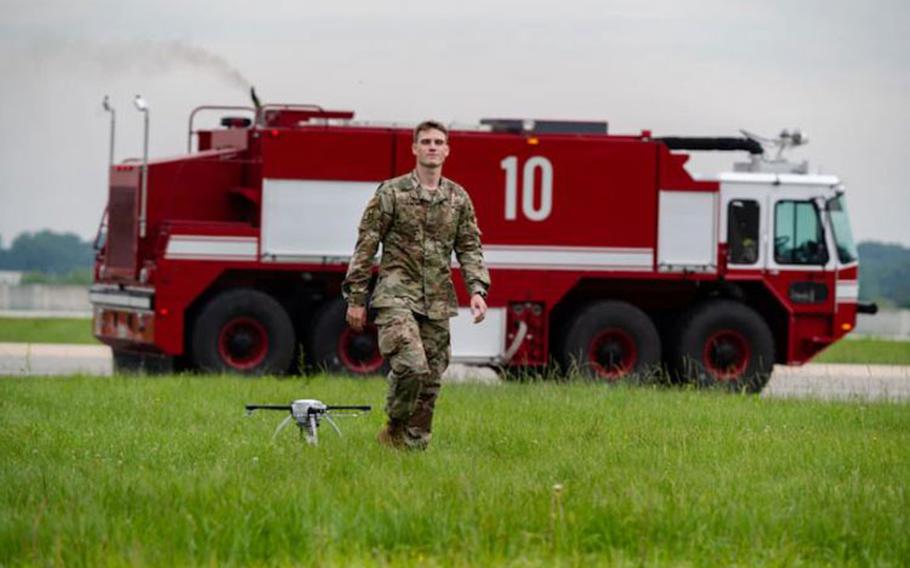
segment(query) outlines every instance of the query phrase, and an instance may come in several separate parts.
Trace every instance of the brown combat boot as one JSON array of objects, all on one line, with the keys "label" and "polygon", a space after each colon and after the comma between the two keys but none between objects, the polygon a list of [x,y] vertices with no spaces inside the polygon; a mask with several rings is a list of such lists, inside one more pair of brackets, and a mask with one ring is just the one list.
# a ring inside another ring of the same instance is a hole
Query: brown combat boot
[{"label": "brown combat boot", "polygon": [[416,450],[426,450],[429,445],[432,436],[431,432],[431,428],[433,416],[433,409],[425,405],[420,405],[410,418],[407,424],[405,431],[406,435],[405,439],[409,449]]},{"label": "brown combat boot", "polygon": [[405,439],[406,434],[405,427],[405,423],[397,420],[390,419],[384,427],[379,432],[377,436],[378,443],[384,446],[396,449],[406,449],[407,445]]}]

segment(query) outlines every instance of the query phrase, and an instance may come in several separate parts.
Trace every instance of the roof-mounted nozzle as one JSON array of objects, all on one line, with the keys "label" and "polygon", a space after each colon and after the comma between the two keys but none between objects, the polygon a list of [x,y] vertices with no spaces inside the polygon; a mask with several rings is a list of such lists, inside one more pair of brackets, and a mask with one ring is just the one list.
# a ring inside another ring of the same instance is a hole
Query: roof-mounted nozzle
[{"label": "roof-mounted nozzle", "polygon": [[777,154],[774,159],[781,160],[784,149],[792,148],[807,144],[810,140],[799,129],[795,129],[791,132],[784,128],[777,138],[767,138],[745,130],[739,131],[747,138],[761,144],[763,148],[768,149],[777,147]]},{"label": "roof-mounted nozzle", "polygon": [[[797,163],[788,161],[783,155],[784,151],[807,144],[809,140],[801,130],[797,129],[790,131],[783,129],[777,138],[767,138],[745,130],[741,130],[742,134],[749,140],[761,145],[767,151],[763,154],[751,156],[750,162],[734,163],[734,171],[776,173],[788,173],[807,174],[809,169],[808,161]],[[777,152],[773,158],[766,158],[765,155],[776,148]]]},{"label": "roof-mounted nozzle", "polygon": [[[783,130],[777,138],[767,138],[742,129],[743,138],[723,137],[662,137],[653,139],[665,144],[670,150],[709,151],[747,151],[750,155],[750,162],[734,163],[734,171],[745,172],[789,173],[808,173],[808,162],[794,163],[788,161],[782,156],[785,150],[807,144],[809,139],[797,128],[791,131]],[[765,157],[776,147],[776,155],[772,158]]]}]

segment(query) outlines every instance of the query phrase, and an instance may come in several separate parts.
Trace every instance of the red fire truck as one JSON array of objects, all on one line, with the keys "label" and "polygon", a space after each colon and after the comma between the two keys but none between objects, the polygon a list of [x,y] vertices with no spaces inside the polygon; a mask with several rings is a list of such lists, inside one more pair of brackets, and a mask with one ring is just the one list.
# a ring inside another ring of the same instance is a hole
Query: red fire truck
[{"label": "red fire truck", "polygon": [[[858,264],[839,178],[808,173],[808,165],[786,162],[780,151],[804,141],[798,132],[767,141],[751,135],[740,138],[655,138],[648,130],[634,135],[608,135],[606,122],[492,119],[470,127],[453,127],[444,175],[466,186],[474,201],[492,280],[486,321],[472,325],[458,265],[452,265],[462,313],[452,320],[453,361],[509,367],[540,367],[553,362],[611,382],[662,365],[687,380],[757,391],[766,383],[774,363],[801,364],[852,330],[858,311],[875,309],[858,301]],[[359,216],[380,181],[412,170],[411,128],[356,122],[353,113],[306,105],[257,105],[253,107],[199,107],[190,116],[188,154],[169,158],[130,160],[111,166],[108,204],[91,292],[95,336],[112,347],[118,370],[183,368],[251,374],[293,372],[301,363],[350,374],[377,374],[384,370],[373,327],[358,334],[346,326],[340,288],[354,246]],[[690,151],[738,150],[749,159],[713,179],[696,179],[684,168]],[[194,128],[199,112],[227,112],[218,128]]]}]

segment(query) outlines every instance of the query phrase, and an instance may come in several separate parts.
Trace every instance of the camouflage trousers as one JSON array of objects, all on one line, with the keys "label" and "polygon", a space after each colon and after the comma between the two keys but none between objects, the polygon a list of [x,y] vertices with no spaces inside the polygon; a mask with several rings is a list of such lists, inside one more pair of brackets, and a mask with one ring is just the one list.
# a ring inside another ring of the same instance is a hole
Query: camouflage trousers
[{"label": "camouflage trousers", "polygon": [[451,352],[450,343],[449,319],[430,319],[406,309],[387,308],[379,309],[375,322],[379,329],[379,346],[381,354],[390,363],[389,388],[386,404],[386,411],[390,420],[406,424],[406,442],[410,447],[424,448],[429,444],[435,405],[441,386],[441,376],[448,366]]}]

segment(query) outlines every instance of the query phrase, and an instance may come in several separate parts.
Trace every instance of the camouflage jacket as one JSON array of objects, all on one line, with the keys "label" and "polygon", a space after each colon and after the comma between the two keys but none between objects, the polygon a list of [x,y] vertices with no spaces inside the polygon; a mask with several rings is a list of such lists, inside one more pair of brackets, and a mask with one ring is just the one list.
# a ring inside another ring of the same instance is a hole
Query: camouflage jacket
[{"label": "camouflage jacket", "polygon": [[490,284],[489,274],[484,265],[479,231],[473,206],[468,194],[460,185],[442,177],[438,189],[430,191],[420,185],[415,172],[381,183],[367,206],[359,226],[359,237],[341,290],[349,305],[360,306],[365,304],[375,254],[381,242],[382,250],[378,281],[370,303],[375,308],[404,307],[433,319],[442,319],[457,315],[457,301],[451,277],[451,260],[453,249],[460,265],[469,294],[486,292]]}]

